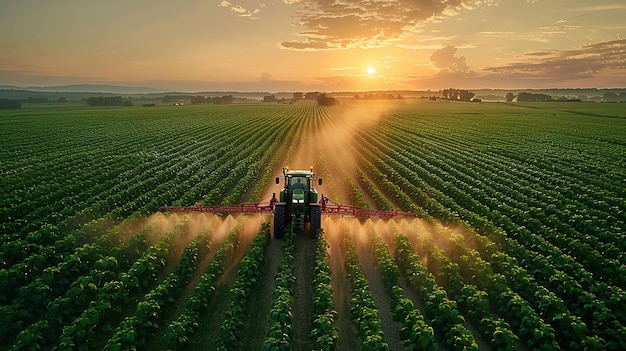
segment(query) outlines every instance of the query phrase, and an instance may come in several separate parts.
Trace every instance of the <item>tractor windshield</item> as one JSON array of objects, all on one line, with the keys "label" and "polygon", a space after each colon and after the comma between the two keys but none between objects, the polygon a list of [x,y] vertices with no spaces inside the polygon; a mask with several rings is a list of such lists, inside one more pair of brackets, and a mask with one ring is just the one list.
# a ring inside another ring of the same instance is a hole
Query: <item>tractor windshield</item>
[{"label": "tractor windshield", "polygon": [[303,176],[298,176],[294,177],[291,177],[290,182],[291,187],[306,189],[307,185],[307,178]]}]

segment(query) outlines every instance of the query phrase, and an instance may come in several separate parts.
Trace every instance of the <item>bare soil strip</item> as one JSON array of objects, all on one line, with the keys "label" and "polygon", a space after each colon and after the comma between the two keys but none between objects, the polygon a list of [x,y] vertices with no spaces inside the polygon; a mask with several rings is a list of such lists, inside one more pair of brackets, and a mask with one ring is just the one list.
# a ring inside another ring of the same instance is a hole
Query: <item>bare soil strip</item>
[{"label": "bare soil strip", "polygon": [[[389,350],[410,350],[410,348],[405,348],[398,332],[402,329],[402,324],[393,320],[393,312],[391,308],[391,300],[384,288],[376,259],[372,253],[370,240],[368,240],[361,245],[357,245],[357,253],[360,264],[364,272],[373,298],[378,310],[378,315],[381,320],[384,336],[384,340],[389,346]],[[352,233],[353,235],[365,235],[363,232]]]},{"label": "bare soil strip", "polygon": [[361,343],[351,317],[350,302],[351,291],[349,282],[344,268],[345,260],[345,253],[341,249],[341,236],[339,228],[340,218],[324,218],[323,222],[325,233],[325,238],[329,245],[329,264],[331,271],[331,285],[333,289],[333,300],[337,313],[336,325],[339,337],[335,349],[337,351],[356,351],[361,350]]},{"label": "bare soil strip", "polygon": [[237,276],[231,273],[221,285],[217,287],[213,297],[205,315],[199,322],[199,328],[193,333],[187,346],[187,350],[206,350],[215,349],[220,336],[220,329],[230,302],[229,295],[229,291]]},{"label": "bare soil strip", "polygon": [[266,338],[268,330],[269,317],[273,302],[273,294],[275,287],[275,279],[279,263],[282,257],[282,248],[284,241],[272,238],[265,252],[265,260],[261,272],[255,293],[247,304],[248,318],[243,330],[242,350],[261,350],[263,344]]},{"label": "bare soil strip", "polygon": [[291,346],[293,350],[312,350],[313,344],[310,335],[312,328],[312,318],[313,310],[312,306],[313,292],[313,288],[312,284],[314,277],[315,251],[315,240],[305,235],[298,235],[295,240],[296,247],[294,267],[296,279],[293,308],[293,333]]}]

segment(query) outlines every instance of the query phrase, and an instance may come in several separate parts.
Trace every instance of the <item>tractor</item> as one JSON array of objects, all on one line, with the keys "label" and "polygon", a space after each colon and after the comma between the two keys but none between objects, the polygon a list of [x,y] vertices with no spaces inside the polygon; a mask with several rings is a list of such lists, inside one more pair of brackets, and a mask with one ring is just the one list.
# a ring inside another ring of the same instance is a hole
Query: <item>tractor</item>
[{"label": "tractor", "polygon": [[[417,217],[416,213],[391,210],[376,210],[354,207],[356,206],[338,204],[322,194],[320,197],[314,185],[316,179],[318,185],[322,186],[322,178],[316,177],[312,167],[308,170],[291,170],[284,166],[282,170],[284,182],[284,186],[277,199],[274,192],[270,201],[262,201],[255,203],[246,203],[226,205],[203,206],[198,204],[191,206],[163,206],[158,209],[162,211],[222,213],[227,214],[273,214],[274,224],[274,237],[278,239],[284,238],[286,228],[290,225],[293,230],[305,230],[308,222],[310,235],[315,238],[321,228],[322,214],[343,216],[391,218],[398,217]],[[281,176],[276,176],[276,184],[280,184]]]},{"label": "tractor", "polygon": [[[291,225],[294,230],[305,230],[305,223],[309,223],[309,229],[312,236],[316,235],[321,227],[322,204],[318,202],[318,194],[317,189],[313,187],[316,177],[312,167],[308,170],[290,170],[287,166],[282,169],[284,181],[284,187],[280,192],[279,201],[274,204],[274,236],[279,239],[284,237],[285,233],[285,226]],[[317,178],[318,185],[322,186],[322,178]],[[279,175],[276,179],[276,184],[281,184]]]}]

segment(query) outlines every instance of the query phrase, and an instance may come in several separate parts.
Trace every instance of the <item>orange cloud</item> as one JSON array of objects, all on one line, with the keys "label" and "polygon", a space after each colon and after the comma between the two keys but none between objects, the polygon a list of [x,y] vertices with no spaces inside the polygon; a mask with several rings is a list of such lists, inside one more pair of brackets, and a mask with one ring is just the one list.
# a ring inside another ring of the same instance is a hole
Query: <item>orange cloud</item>
[{"label": "orange cloud", "polygon": [[381,1],[359,0],[347,2],[340,2],[328,0],[305,0],[301,1],[283,0],[287,4],[297,4],[303,8],[298,14],[300,20],[296,25],[304,28],[299,34],[304,40],[285,41],[279,44],[285,48],[303,50],[336,49],[360,47],[361,48],[384,46],[400,38],[404,34],[422,23],[435,18],[454,15],[463,8],[470,9],[485,3],[490,3],[490,0],[399,0]]},{"label": "orange cloud", "polygon": [[531,52],[523,56],[520,61],[503,66],[488,67],[483,70],[502,75],[536,77],[547,80],[563,81],[593,78],[598,74],[608,70],[621,71],[626,70],[626,40],[616,40],[584,46],[575,50]]}]

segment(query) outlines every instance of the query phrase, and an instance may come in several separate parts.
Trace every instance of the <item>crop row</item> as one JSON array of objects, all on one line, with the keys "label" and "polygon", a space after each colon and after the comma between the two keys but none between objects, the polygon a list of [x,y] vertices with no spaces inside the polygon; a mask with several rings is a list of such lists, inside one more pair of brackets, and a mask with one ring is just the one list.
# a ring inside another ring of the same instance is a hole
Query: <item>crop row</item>
[{"label": "crop row", "polygon": [[295,246],[294,237],[295,235],[292,230],[287,230],[283,247],[283,253],[275,279],[275,289],[273,295],[273,303],[270,312],[267,337],[264,342],[262,347],[262,351],[287,350],[291,349],[293,309],[296,278],[294,272],[294,254]]},{"label": "crop row", "polygon": [[247,254],[238,265],[237,274],[237,278],[229,292],[229,297],[230,303],[226,312],[220,331],[220,338],[217,345],[217,350],[233,350],[239,348],[242,337],[242,329],[245,323],[245,312],[247,303],[257,284],[264,257],[265,249],[269,242],[270,237],[268,225],[264,225],[262,230],[254,240]]},{"label": "crop row", "polygon": [[212,299],[213,294],[216,289],[216,283],[223,273],[223,269],[225,258],[233,254],[234,249],[236,248],[239,240],[239,233],[233,229],[215,253],[209,265],[202,275],[199,282],[195,287],[192,295],[186,303],[184,311],[178,315],[178,317],[168,325],[163,337],[163,339],[169,349],[182,349],[188,342],[190,337],[197,329],[201,316],[207,309]]},{"label": "crop row", "polygon": [[119,324],[114,333],[105,345],[104,350],[114,350],[129,349],[146,346],[147,342],[158,329],[162,316],[163,311],[174,302],[174,298],[180,294],[195,272],[197,263],[201,253],[201,247],[206,246],[209,239],[205,234],[201,234],[188,245],[183,252],[180,260],[175,268],[158,286],[147,293],[137,305],[134,315],[128,316]]},{"label": "crop row", "polygon": [[70,324],[64,327],[55,349],[61,350],[70,348],[86,350],[92,348],[97,329],[114,322],[122,313],[122,307],[128,303],[130,297],[138,293],[147,292],[150,286],[156,282],[160,272],[165,266],[170,246],[173,239],[178,233],[172,232],[165,236],[155,245],[150,246],[138,260],[133,264],[129,270],[118,275],[117,279],[107,282],[98,292],[96,299],[90,302],[88,307]]},{"label": "crop row", "polygon": [[[404,341],[406,346],[413,350],[433,350],[436,346],[436,342],[433,328],[427,322],[420,310],[416,307],[412,300],[406,297],[404,290],[399,284],[399,280],[401,275],[398,266],[391,254],[388,247],[376,233],[376,232],[370,229],[369,235],[380,272],[382,281],[387,294],[391,297],[394,320],[402,323],[402,328],[400,331],[400,336]],[[455,346],[466,349],[471,349],[474,345],[470,343],[467,348],[459,343]]]},{"label": "crop row", "polygon": [[[460,218],[466,218],[475,225],[482,226],[487,223],[484,218],[470,212],[466,208],[480,208],[480,204],[467,204],[468,196],[455,198],[464,202],[466,207],[461,207],[443,193],[454,194],[455,189],[450,182],[444,182],[439,178],[437,185],[441,190],[437,190],[418,179],[434,179],[435,170],[425,171],[418,173],[408,172],[409,167],[414,167],[416,163],[405,157],[401,163],[387,155],[393,155],[401,156],[402,150],[398,148],[393,150],[380,149],[383,145],[376,141],[378,147],[370,146],[370,150],[367,154],[367,160],[361,160],[362,164],[368,166],[368,173],[373,175],[378,182],[384,184],[385,178],[390,177],[402,188],[402,192],[416,194],[416,198],[425,209],[440,218],[446,218],[449,222],[458,223]],[[618,301],[624,296],[618,288],[611,287],[603,293],[608,296],[606,301]],[[594,327],[594,331],[610,340],[619,340],[611,336],[611,332],[603,332]],[[597,314],[596,318],[606,319],[605,314]],[[550,257],[560,257],[550,250]],[[616,331],[619,336],[622,327],[618,325]],[[526,241],[527,247],[532,247],[531,241]],[[371,145],[365,139],[363,145]],[[384,170],[384,174],[377,173],[380,169]],[[416,180],[420,187],[414,187]],[[556,266],[563,269],[568,266]],[[406,142],[401,146],[406,149]],[[600,289],[590,288],[595,292]],[[408,205],[411,201],[403,201]],[[510,233],[512,228],[506,227]],[[406,180],[412,179],[411,183]],[[590,324],[593,320],[588,320]]]},{"label": "crop row", "polygon": [[346,272],[351,282],[351,312],[353,321],[362,342],[362,350],[389,350],[389,345],[384,340],[384,334],[382,328],[382,324],[379,316],[377,307],[373,299],[366,277],[360,264],[351,238],[346,235],[343,240],[343,246],[347,253],[345,264]]},{"label": "crop row", "polygon": [[315,253],[315,260],[313,284],[314,291],[313,304],[313,325],[310,336],[314,341],[314,349],[319,350],[330,351],[334,349],[338,339],[338,332],[335,323],[337,316],[332,296],[333,292],[331,284],[331,272],[329,266],[329,259],[327,253],[327,248],[328,244],[326,240],[322,235],[318,235]]},{"label": "crop row", "polygon": [[[98,290],[124,270],[130,268],[131,262],[140,257],[142,252],[147,248],[146,239],[147,233],[151,231],[153,225],[149,225],[140,231],[127,243],[118,246],[108,255],[102,255],[105,250],[97,243],[81,246],[64,261],[57,266],[47,268],[41,276],[37,277],[27,285],[20,287],[18,295],[13,299],[11,304],[2,306],[4,319],[2,324],[7,328],[1,330],[2,340],[9,341],[16,335],[20,338],[32,335],[39,335],[49,342],[54,335],[58,335],[63,325],[70,322],[94,299]],[[120,230],[103,234],[103,238],[121,234]],[[15,276],[16,280],[22,276]]]}]

